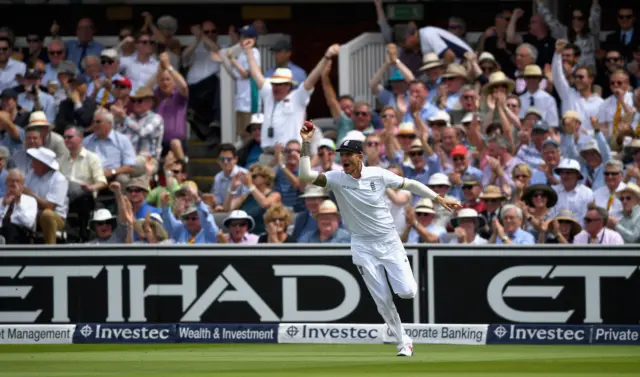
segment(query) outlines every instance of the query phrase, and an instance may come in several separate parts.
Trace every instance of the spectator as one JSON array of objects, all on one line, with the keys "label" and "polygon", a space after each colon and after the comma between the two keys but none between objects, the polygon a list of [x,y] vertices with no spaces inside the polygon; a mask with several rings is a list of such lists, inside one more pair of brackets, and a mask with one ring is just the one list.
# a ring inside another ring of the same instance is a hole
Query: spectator
[{"label": "spectator", "polygon": [[[239,174],[243,174],[248,173],[246,169],[237,165],[238,158],[236,154],[236,148],[231,144],[222,144],[219,148],[218,160],[222,170],[215,175],[211,191],[215,198],[215,212],[223,212],[224,208],[223,204],[227,195],[231,188],[230,187],[233,177]],[[248,188],[244,186],[240,186],[232,199],[248,194]]]},{"label": "spectator", "polygon": [[626,60],[630,61],[632,58],[632,50],[633,46],[640,44],[640,32],[634,27],[636,20],[634,9],[630,6],[623,6],[618,9],[617,16],[618,28],[608,35],[605,41],[605,47],[608,49],[616,49],[622,52]]},{"label": "spectator", "polygon": [[[408,84],[415,79],[413,73],[397,58],[398,52],[397,46],[393,44],[388,44],[386,51],[386,57],[385,61],[371,79],[369,85],[373,93],[377,98],[380,103],[384,106],[390,106],[394,108],[398,108],[398,97],[403,103],[405,101]],[[389,78],[390,91],[380,84],[385,73],[389,72],[390,68],[393,72]]]},{"label": "spectator", "polygon": [[336,143],[331,139],[325,138],[320,141],[318,148],[318,164],[312,169],[315,171],[322,172],[333,171],[341,171],[343,167],[335,162],[336,158]]},{"label": "spectator", "polygon": [[274,244],[289,243],[297,243],[296,239],[286,233],[286,231],[291,222],[291,213],[282,204],[278,203],[270,207],[264,214],[263,220],[266,225],[266,233],[261,234],[258,240],[258,243],[270,243]]},{"label": "spectator", "polygon": [[450,112],[456,109],[459,105],[462,93],[462,89],[468,76],[466,69],[460,64],[453,63],[448,65],[446,71],[442,76],[444,83],[439,87],[439,91],[436,102],[439,108]]},{"label": "spectator", "polygon": [[153,166],[156,168],[161,157],[163,148],[164,124],[164,118],[151,110],[154,100],[155,95],[149,88],[145,87],[137,91],[135,95],[131,97],[134,104],[133,109],[133,114],[124,118],[122,125],[121,132],[130,140],[136,154],[136,166],[143,166],[146,161],[153,161]]},{"label": "spectator", "polygon": [[134,214],[132,208],[131,203],[121,192],[121,188],[119,182],[112,182],[109,187],[111,191],[115,194],[118,207],[118,219],[114,216],[106,209],[99,209],[95,211],[93,217],[89,222],[89,227],[95,234],[95,238],[88,244],[128,244],[133,242],[133,236]]},{"label": "spectator", "polygon": [[545,240],[545,243],[554,244],[572,244],[576,235],[582,231],[582,228],[580,224],[573,216],[572,212],[569,210],[561,210],[553,220],[547,223],[543,224],[543,230],[545,226],[553,234],[554,238]]},{"label": "spectator", "polygon": [[611,77],[617,70],[624,70],[625,64],[625,60],[620,51],[614,49],[606,51],[604,62],[604,67],[599,67],[597,73],[595,83],[597,88],[601,91],[600,95],[603,99],[612,95],[611,83]]},{"label": "spectator", "polygon": [[446,229],[432,223],[436,214],[433,203],[430,199],[424,198],[419,201],[414,210],[411,206],[407,206],[405,214],[406,222],[406,226],[400,237],[403,242],[411,244],[424,243],[437,243],[441,242],[446,234]]},{"label": "spectator", "polygon": [[77,40],[71,40],[66,43],[67,58],[72,61],[78,66],[80,66],[85,57],[93,55],[99,56],[104,47],[99,43],[93,40],[95,29],[93,21],[89,18],[82,18],[77,25],[76,32]]},{"label": "spectator", "polygon": [[102,51],[100,55],[100,78],[91,82],[88,87],[87,93],[102,106],[115,100],[111,93],[113,88],[113,82],[123,76],[120,73],[120,58],[117,50],[110,48]]},{"label": "spectator", "polygon": [[274,190],[280,193],[282,204],[292,209],[296,213],[301,212],[304,208],[304,203],[299,197],[304,190],[304,184],[298,179],[298,172],[301,148],[301,144],[295,139],[288,142],[284,149],[284,163],[282,156],[282,145],[277,144],[275,148],[275,166],[276,164],[275,175]]},{"label": "spectator", "polygon": [[[23,141],[25,138],[25,133],[24,129],[16,124],[12,120],[12,114],[6,111],[0,111],[0,146],[7,147],[12,155],[17,151],[23,148]],[[6,99],[2,101],[5,103]]]},{"label": "spectator", "polygon": [[483,226],[476,229],[482,238],[489,239],[494,230],[491,227],[494,218],[499,218],[500,213],[499,212],[504,202],[507,198],[501,191],[500,187],[494,185],[490,185],[485,187],[479,198],[484,205],[484,211],[475,213],[485,219]]},{"label": "spectator", "polygon": [[42,110],[46,115],[46,119],[50,122],[54,122],[56,115],[56,103],[53,97],[40,89],[40,85],[42,73],[40,70],[30,69],[24,75],[23,85],[24,91],[18,95],[17,104],[25,111],[29,112]]},{"label": "spectator", "polygon": [[148,204],[146,197],[150,190],[148,180],[143,177],[139,177],[131,180],[127,183],[126,188],[127,198],[131,203],[133,212],[136,220],[145,218],[147,213],[147,212],[160,213],[160,210]]},{"label": "spectator", "polygon": [[431,52],[435,53],[444,60],[444,62],[448,64],[461,61],[464,57],[464,53],[468,51],[472,51],[471,47],[463,40],[457,36],[445,30],[435,27],[430,26],[419,29],[419,34],[421,49],[423,54],[431,53]]},{"label": "spectator", "polygon": [[134,229],[138,239],[138,243],[147,244],[172,244],[173,242],[169,237],[163,226],[163,222],[162,218],[159,214],[148,212],[148,213],[144,220],[138,220],[135,222]]},{"label": "spectator", "polygon": [[438,112],[438,107],[437,107],[428,101],[429,97],[429,91],[423,81],[415,80],[410,84],[409,91],[409,100],[407,112],[404,115],[402,122],[413,123],[416,127],[418,126],[415,122],[416,118],[422,120],[423,124],[427,124],[428,119],[434,116]]},{"label": "spectator", "polygon": [[541,14],[535,14],[531,16],[529,24],[528,33],[522,36],[516,33],[516,25],[518,21],[526,13],[519,8],[514,10],[506,32],[506,42],[513,44],[520,44],[525,43],[530,45],[535,48],[538,52],[534,58],[534,63],[540,66],[551,63],[554,50],[555,40],[550,34],[548,27]]},{"label": "spectator", "polygon": [[218,243],[245,244],[252,245],[258,243],[259,236],[252,233],[251,232],[254,228],[255,223],[252,217],[251,217],[245,212],[241,210],[233,210],[223,221],[223,225],[229,233],[219,232],[217,238]]},{"label": "spectator", "polygon": [[523,202],[528,206],[528,217],[526,220],[524,229],[533,235],[537,243],[545,243],[551,235],[546,233],[549,228],[544,226],[553,218],[550,210],[558,203],[558,195],[551,187],[547,185],[538,184],[529,186],[525,189],[522,198]]},{"label": "spectator", "polygon": [[446,63],[435,53],[428,53],[423,56],[422,65],[419,72],[423,72],[421,79],[425,84],[428,92],[427,98],[427,102],[432,103],[437,94],[439,87],[442,82],[442,76],[443,72],[446,67]]},{"label": "spectator", "polygon": [[596,205],[607,210],[611,216],[615,216],[617,220],[621,220],[623,215],[623,206],[616,194],[626,187],[626,185],[623,181],[623,167],[622,162],[615,160],[609,160],[604,165],[604,185],[594,191],[594,201]]},{"label": "spectator", "polygon": [[587,208],[584,219],[585,227],[582,231],[575,236],[573,243],[576,244],[589,244],[612,245],[620,245],[624,244],[624,240],[618,232],[614,230],[606,228],[608,220],[608,214],[606,210],[591,203],[590,203]]},{"label": "spectator", "polygon": [[307,185],[304,192],[300,197],[300,198],[304,200],[305,209],[296,216],[293,229],[292,236],[295,239],[300,239],[305,234],[314,232],[317,228],[316,218],[320,205],[326,200],[330,198],[323,188],[312,185]]},{"label": "spectator", "polygon": [[159,63],[157,59],[153,55],[153,48],[151,35],[145,32],[140,32],[136,38],[136,53],[128,57],[121,57],[120,62],[121,72],[131,80],[134,93],[152,79],[153,75],[157,72]]},{"label": "spectator", "polygon": [[520,96],[522,107],[520,111],[520,115],[523,119],[527,110],[530,106],[534,106],[539,109],[541,109],[543,120],[550,125],[557,126],[559,125],[557,104],[554,98],[542,89],[541,84],[543,76],[542,71],[538,65],[527,65],[521,77],[524,77],[526,84],[526,92]]},{"label": "spectator", "polygon": [[7,167],[11,160],[11,156],[9,150],[5,147],[0,147],[0,197],[4,197],[7,191],[6,178],[8,173],[8,169]]},{"label": "spectator", "polygon": [[[402,189],[393,189],[388,187],[385,191],[386,193],[384,200],[387,205],[394,220],[395,228],[399,235],[402,234],[406,225],[405,210],[406,206],[411,203],[413,195],[410,191]],[[404,176],[402,168],[397,165],[393,165],[388,168],[388,170],[400,176]]]},{"label": "spectator", "polygon": [[583,181],[585,185],[595,191],[605,184],[605,178],[604,174],[605,166],[605,162],[611,158],[611,151],[607,142],[601,132],[597,131],[594,136],[596,140],[591,140],[583,144],[580,148],[580,153],[582,169],[582,174],[587,178]]},{"label": "spectator", "polygon": [[146,200],[149,203],[156,206],[159,204],[159,196],[161,192],[167,191],[172,195],[172,199],[186,181],[188,174],[187,170],[188,168],[187,163],[183,160],[177,160],[172,157],[164,159],[164,174],[165,180],[164,185],[159,185],[152,189],[147,196]]},{"label": "spectator", "polygon": [[83,140],[83,146],[97,155],[100,159],[104,170],[104,174],[108,181],[118,180],[121,184],[129,181],[132,175],[139,176],[144,169],[140,166],[136,166],[136,158],[135,151],[131,142],[125,135],[113,129],[114,123],[113,115],[104,109],[100,108],[95,112],[92,124],[90,129],[94,133]]},{"label": "spectator", "polygon": [[35,198],[25,193],[25,177],[23,173],[16,169],[12,169],[5,175],[6,192],[2,197],[0,204],[0,212],[2,215],[2,221],[0,224],[0,233],[4,238],[6,244],[30,244],[30,234],[35,230],[38,211],[38,204]]},{"label": "spectator", "polygon": [[452,220],[451,218],[451,226],[454,230],[455,238],[454,236],[448,244],[462,244],[483,245],[489,243],[486,239],[481,237],[478,232],[478,230],[484,227],[484,218],[478,214],[475,210],[468,208],[460,209]]},{"label": "spectator", "polygon": [[251,123],[247,125],[245,129],[248,135],[249,135],[245,144],[238,152],[238,164],[243,167],[248,169],[253,165],[259,162],[260,158],[264,151],[261,146],[261,128],[264,121],[264,115],[260,113],[252,114],[251,119]]},{"label": "spectator", "polygon": [[24,149],[21,149],[15,152],[12,156],[12,165],[18,169],[22,172],[27,176],[32,172],[31,156],[27,154],[27,150],[33,148],[38,148],[42,147],[42,141],[41,132],[36,129],[29,129],[26,133]]},{"label": "spectator", "polygon": [[[18,130],[25,128],[27,126],[30,114],[24,111],[19,111],[17,103],[18,93],[13,89],[6,89],[2,91],[0,96],[2,101],[0,109],[3,111],[0,114],[8,113],[7,120],[15,125],[16,125]],[[2,114],[0,120],[4,120],[5,116]],[[4,130],[2,130],[3,137],[5,135]],[[0,122],[0,127],[2,124]]]},{"label": "spectator", "polygon": [[521,208],[512,204],[507,204],[502,209],[500,213],[500,219],[494,219],[492,224],[493,232],[489,241],[490,244],[524,245],[530,245],[535,244],[535,237],[530,233],[521,229],[524,218],[523,212]]},{"label": "spectator", "polygon": [[162,151],[161,156],[165,156],[170,150],[177,159],[184,159],[184,152],[187,142],[187,133],[186,116],[188,99],[189,93],[187,84],[181,74],[170,65],[168,55],[163,53],[160,57],[159,70],[157,74],[158,87],[154,91],[156,103],[155,111],[164,121],[164,131],[162,141]]},{"label": "spectator", "polygon": [[25,76],[26,71],[26,66],[23,62],[15,60],[11,57],[13,46],[13,42],[8,37],[0,37],[0,69],[2,69],[2,75],[0,75],[0,91],[16,87],[18,83],[15,76],[19,75]]},{"label": "spectator", "polygon": [[634,244],[640,242],[640,187],[634,183],[630,183],[616,193],[622,204],[622,216],[620,219],[614,215],[610,214],[607,223],[607,227],[616,231],[621,235],[626,244]]},{"label": "spectator", "polygon": [[[262,220],[264,219],[265,213],[270,207],[281,202],[281,197],[280,193],[272,189],[274,184],[275,176],[274,172],[270,167],[256,164],[251,167],[247,173],[233,175],[229,191],[228,191],[223,205],[226,213],[237,209],[241,209],[254,219],[255,223],[254,233],[261,234],[265,231],[265,224]],[[248,193],[235,197],[239,193],[241,183],[248,189]]]},{"label": "spectator", "polygon": [[552,216],[556,216],[561,209],[569,209],[579,219],[585,218],[586,209],[585,203],[590,203],[594,201],[593,190],[578,182],[585,178],[580,171],[580,165],[576,160],[570,159],[563,159],[555,170],[560,176],[561,184],[552,186],[558,195],[558,201],[559,205],[555,206],[552,211]]},{"label": "spectator", "polygon": [[64,67],[61,67],[62,72],[59,74],[68,76],[66,80],[61,80],[65,92],[69,92],[69,96],[60,102],[57,114],[55,118],[55,131],[58,133],[64,133],[65,128],[69,125],[76,125],[85,128],[90,127],[95,112],[97,108],[97,104],[94,98],[87,95],[88,91],[87,85],[80,78],[75,75],[75,67],[72,73]]},{"label": "spectator", "polygon": [[317,228],[312,231],[304,233],[298,240],[299,243],[329,243],[333,244],[350,243],[351,239],[350,233],[344,229],[340,227],[340,215],[336,205],[330,200],[326,200],[320,204],[316,217]]},{"label": "spectator", "polygon": [[43,147],[27,149],[27,153],[32,157],[32,166],[33,170],[26,178],[26,184],[23,192],[27,195],[32,196],[37,201],[38,207],[38,224],[43,233],[45,244],[56,244],[56,232],[65,230],[64,229],[68,208],[68,200],[67,196],[68,186],[68,181],[59,171],[59,165],[56,159],[56,154],[51,150]]},{"label": "spectator", "polygon": [[66,48],[64,42],[59,39],[51,39],[47,48],[48,62],[46,60],[45,71],[41,81],[45,85],[49,85],[50,82],[58,82],[58,76],[62,67],[68,67],[70,64],[75,70],[76,64],[70,60],[66,60]]},{"label": "spectator", "polygon": [[26,131],[33,130],[40,132],[43,146],[53,151],[59,159],[68,155],[68,151],[65,145],[63,137],[60,134],[53,132],[54,125],[49,122],[44,112],[40,111],[33,111],[29,118],[29,123],[25,129]]},{"label": "spectator", "polygon": [[[453,185],[452,190],[448,193],[462,201],[463,197],[462,182],[461,177],[465,176],[465,174],[470,174],[476,177],[482,177],[482,172],[478,169],[472,166],[471,165],[468,156],[468,149],[460,144],[454,147],[450,153],[453,161],[453,167],[444,173],[448,175],[450,181]],[[481,183],[481,179],[479,178],[475,180],[479,183]]]},{"label": "spectator", "polygon": [[274,54],[275,61],[276,65],[265,73],[265,78],[272,78],[277,68],[287,68],[291,70],[293,78],[293,89],[297,88],[299,84],[304,82],[306,80],[307,76],[306,72],[301,68],[295,64],[291,62],[292,48],[291,44],[287,39],[282,39],[275,42],[271,48],[271,50]]},{"label": "spectator", "polygon": [[34,33],[29,33],[26,38],[27,44],[27,48],[23,49],[24,59],[24,63],[28,65],[33,65],[39,60],[45,63],[49,62],[47,51],[43,47],[43,39],[41,35]]},{"label": "spectator", "polygon": [[195,204],[187,208],[181,215],[182,222],[178,222],[169,208],[170,196],[169,192],[163,192],[160,196],[160,201],[162,209],[162,217],[165,228],[175,243],[182,244],[209,244],[216,243],[217,238],[218,228],[212,215],[205,204],[197,193],[191,190],[187,190],[187,196],[189,200]]},{"label": "spectator", "polygon": [[132,90],[132,83],[130,79],[126,77],[121,77],[114,80],[113,83],[112,94],[114,98],[114,102],[107,103],[104,107],[120,119],[122,119],[133,112],[133,101],[131,101],[130,97]]},{"label": "spectator", "polygon": [[555,147],[555,151],[575,151],[575,145],[573,137],[568,137],[566,134],[562,135],[560,144],[557,140],[550,138],[550,125],[543,120],[539,120],[533,126],[530,138],[520,137],[520,147],[516,156],[531,167],[538,169],[543,169],[545,164],[548,165],[552,164],[550,153],[545,153],[545,147]]},{"label": "spectator", "polygon": [[480,196],[483,191],[483,188],[481,180],[481,175],[471,173],[467,173],[462,176],[461,180],[462,202],[463,208],[471,208],[480,213],[486,210],[485,202],[481,200]]},{"label": "spectator", "polygon": [[597,117],[600,129],[605,131],[608,135],[616,137],[622,121],[622,118],[625,114],[634,112],[633,93],[632,94],[628,73],[623,70],[616,70],[610,77],[609,83],[612,94],[604,100],[599,109]]},{"label": "spectator", "polygon": [[[448,176],[442,173],[435,173],[429,178],[428,187],[435,191],[439,195],[448,200],[455,200],[456,198],[448,194],[452,186]],[[453,214],[448,210],[439,204],[437,203],[433,205],[436,213],[433,223],[434,224],[444,228],[448,226],[451,218]]]}]

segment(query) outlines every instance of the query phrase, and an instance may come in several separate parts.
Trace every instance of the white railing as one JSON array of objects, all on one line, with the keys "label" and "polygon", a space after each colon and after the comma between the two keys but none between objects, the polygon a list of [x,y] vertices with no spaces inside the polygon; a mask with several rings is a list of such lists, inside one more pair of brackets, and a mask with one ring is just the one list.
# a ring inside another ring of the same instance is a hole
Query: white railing
[{"label": "white railing", "polygon": [[[221,142],[226,143],[232,143],[236,142],[236,126],[244,127],[247,125],[236,125],[235,108],[235,80],[222,68],[220,74],[221,112]],[[273,52],[269,49],[275,44],[275,42],[284,38],[289,40],[291,36],[280,34],[269,34],[258,37],[258,48],[260,51],[262,72],[265,72],[275,66],[275,60]]]}]

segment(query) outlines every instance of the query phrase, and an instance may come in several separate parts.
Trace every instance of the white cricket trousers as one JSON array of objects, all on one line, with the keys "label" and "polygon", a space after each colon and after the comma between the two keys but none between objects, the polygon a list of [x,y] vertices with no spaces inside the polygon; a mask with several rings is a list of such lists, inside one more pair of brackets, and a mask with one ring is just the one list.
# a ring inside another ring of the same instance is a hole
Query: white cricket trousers
[{"label": "white cricket trousers", "polygon": [[417,292],[417,284],[413,275],[412,270],[402,243],[396,231],[389,235],[375,239],[352,236],[351,247],[353,262],[357,267],[381,315],[398,340],[398,349],[408,345],[412,345],[412,340],[405,332],[393,300],[393,295],[390,289],[389,284],[395,293],[403,299],[413,299]]}]

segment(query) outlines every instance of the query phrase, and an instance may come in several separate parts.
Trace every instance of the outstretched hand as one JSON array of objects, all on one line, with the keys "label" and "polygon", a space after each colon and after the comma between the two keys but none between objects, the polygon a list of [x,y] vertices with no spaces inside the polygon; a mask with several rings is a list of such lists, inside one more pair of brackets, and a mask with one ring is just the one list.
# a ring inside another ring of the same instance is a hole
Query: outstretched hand
[{"label": "outstretched hand", "polygon": [[450,212],[453,212],[454,210],[458,210],[462,208],[462,205],[456,200],[447,199],[443,197],[439,196],[438,195],[435,199],[436,203],[437,202]]},{"label": "outstretched hand", "polygon": [[300,133],[301,137],[304,142],[310,142],[312,139],[315,130],[315,126],[313,122],[314,121],[308,120],[306,121],[305,121],[302,128],[301,129]]}]

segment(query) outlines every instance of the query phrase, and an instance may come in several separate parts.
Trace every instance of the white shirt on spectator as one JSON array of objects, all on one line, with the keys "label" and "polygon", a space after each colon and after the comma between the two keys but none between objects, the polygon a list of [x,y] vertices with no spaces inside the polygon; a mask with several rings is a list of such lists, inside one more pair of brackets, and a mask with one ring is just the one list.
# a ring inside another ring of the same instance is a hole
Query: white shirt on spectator
[{"label": "white shirt on spectator", "polygon": [[189,85],[195,84],[214,74],[218,74],[220,69],[220,63],[213,60],[211,56],[211,52],[201,40],[194,50],[194,51],[190,58],[184,62],[185,67],[189,67],[188,74],[187,72],[186,80]]},{"label": "white shirt on spectator", "polygon": [[567,209],[571,211],[576,219],[584,226],[584,220],[587,210],[588,204],[594,201],[594,195],[592,190],[583,184],[578,183],[574,189],[570,191],[567,191],[562,184],[551,186],[556,192],[558,196],[557,204],[550,210],[550,217],[553,218],[557,216],[560,210]]},{"label": "white shirt on spectator", "polygon": [[533,98],[534,103],[533,107],[537,108],[543,115],[542,119],[547,122],[551,126],[559,126],[559,122],[557,104],[553,96],[542,90],[538,89],[535,93],[526,92],[520,96],[521,105],[520,118],[523,119],[527,111],[531,105],[531,98]]},{"label": "white shirt on spectator", "polygon": [[580,134],[579,145],[592,138],[594,127],[591,123],[590,117],[598,115],[599,108],[604,101],[600,96],[594,93],[587,98],[582,97],[578,91],[570,86],[565,76],[562,64],[562,56],[556,53],[553,58],[552,71],[554,86],[561,100],[561,112],[563,115],[566,111],[571,110],[577,111],[581,118],[581,130],[587,130],[589,135]]},{"label": "white shirt on spectator", "polygon": [[39,176],[33,171],[26,177],[25,186],[31,189],[35,194],[51,203],[55,204],[54,210],[62,219],[66,219],[68,208],[68,199],[67,195],[68,191],[68,181],[58,170],[51,170],[42,176]]},{"label": "white shirt on spectator", "polygon": [[[607,123],[608,131],[608,135],[613,135],[613,123],[615,115],[617,109],[618,101],[615,95],[612,95],[605,99],[599,108],[597,116],[599,123]],[[624,94],[624,103],[633,108],[634,107],[633,98],[633,93],[629,91]],[[623,106],[621,110],[620,117],[621,118],[626,114]]]},{"label": "white shirt on spectator", "polygon": [[[244,79],[240,77],[240,73],[234,68],[233,72],[236,79],[236,111],[243,112],[251,112],[251,79],[249,78]],[[244,51],[238,56],[237,61],[240,66],[248,72],[249,68],[247,56]],[[261,66],[261,61],[260,52],[255,46],[252,50],[252,54],[259,67]],[[266,117],[268,112],[263,111]]]},{"label": "white shirt on spectator", "polygon": [[18,83],[15,76],[19,74],[24,76],[26,72],[26,67],[25,63],[9,58],[6,65],[4,69],[0,69],[0,91],[18,86]]},{"label": "white shirt on spectator", "polygon": [[[480,236],[481,235],[476,234],[474,240],[467,244],[479,245],[483,245],[488,244],[488,240],[485,239]],[[452,244],[459,244],[458,238],[456,237],[454,237],[447,243]]]},{"label": "white shirt on spectator", "polygon": [[[38,210],[37,202],[34,197],[23,194],[20,197],[20,201],[15,205],[10,219],[12,224],[19,225],[31,230],[35,230],[36,221]],[[5,206],[3,202],[0,199],[0,212],[3,216],[0,220],[0,227],[2,227],[2,220],[6,216],[9,206]]]},{"label": "white shirt on spectator", "polygon": [[[260,91],[260,95],[263,101],[264,110],[263,112],[265,117],[261,129],[261,148],[272,147],[277,143],[285,144],[291,140],[300,140],[299,129],[305,118],[306,108],[310,94],[305,88],[303,84],[289,93],[283,100],[276,102],[273,96],[272,86],[268,78],[264,83]],[[268,129],[273,126],[273,138],[268,137]]]},{"label": "white shirt on spectator", "polygon": [[[608,210],[609,214],[615,216],[618,220],[622,219],[623,213],[623,208],[621,202],[615,193],[611,193],[608,186],[605,185],[594,191],[595,204],[600,207]],[[625,188],[626,184],[621,181],[615,191],[617,192]],[[613,201],[610,208],[608,208],[609,199],[613,194]]]},{"label": "white shirt on spectator", "polygon": [[123,74],[131,80],[133,87],[131,93],[132,95],[137,90],[145,85],[153,75],[157,73],[159,62],[155,57],[151,56],[147,62],[141,62],[137,59],[137,55],[120,58],[120,70],[125,73]]},{"label": "white shirt on spectator", "polygon": [[452,50],[458,58],[458,63],[466,51],[472,51],[471,47],[466,42],[455,35],[443,29],[429,26],[429,27],[420,28],[419,33],[422,53],[425,54],[432,52],[441,57],[444,52],[448,49]]}]

